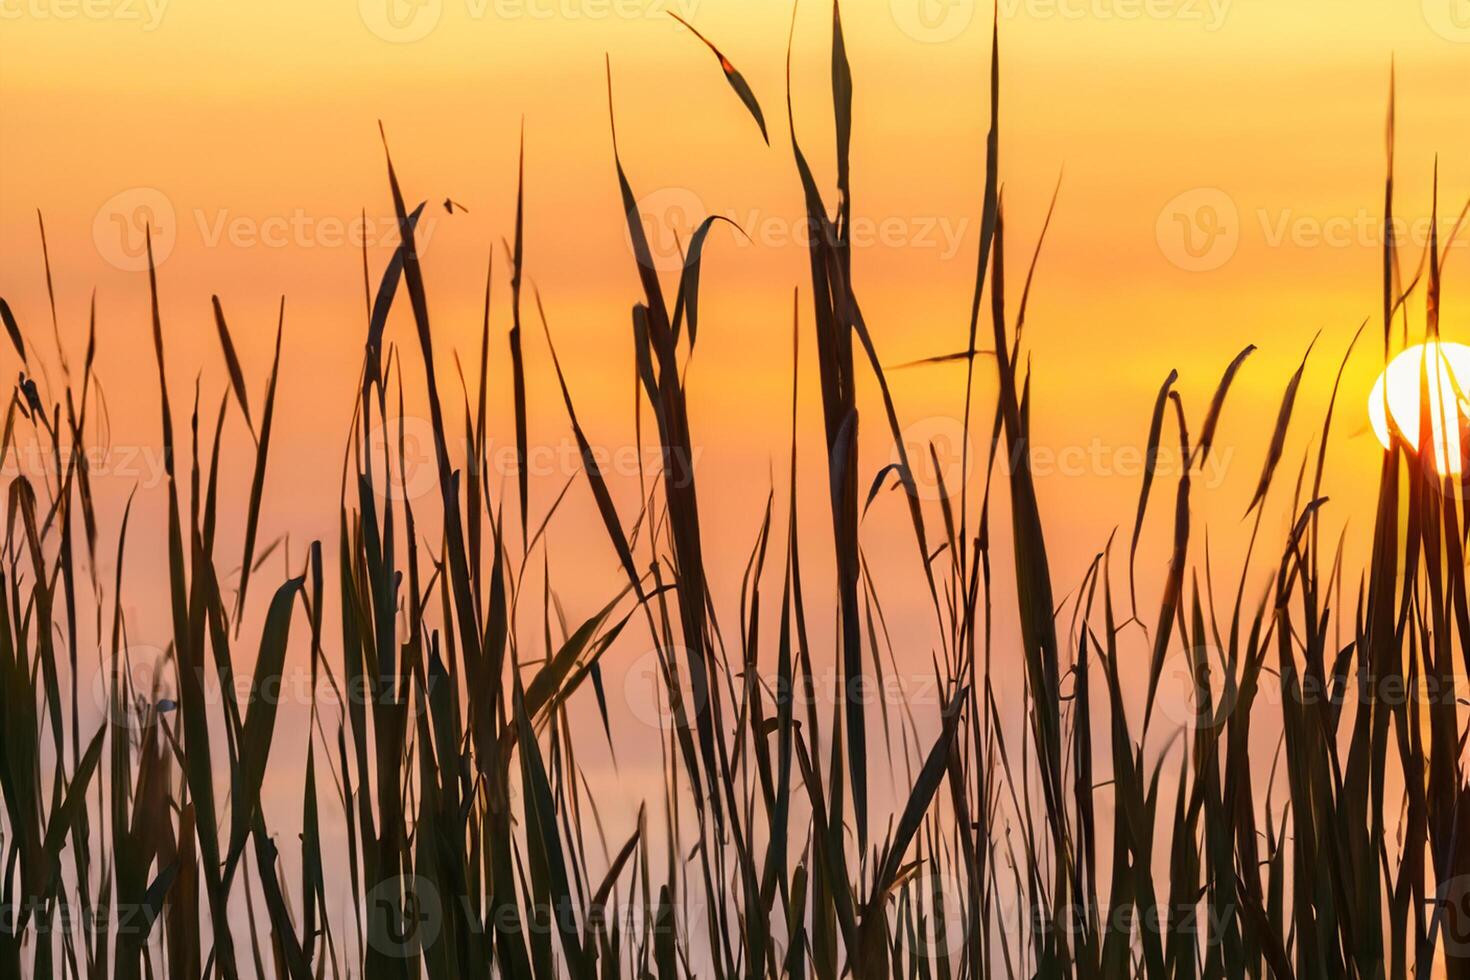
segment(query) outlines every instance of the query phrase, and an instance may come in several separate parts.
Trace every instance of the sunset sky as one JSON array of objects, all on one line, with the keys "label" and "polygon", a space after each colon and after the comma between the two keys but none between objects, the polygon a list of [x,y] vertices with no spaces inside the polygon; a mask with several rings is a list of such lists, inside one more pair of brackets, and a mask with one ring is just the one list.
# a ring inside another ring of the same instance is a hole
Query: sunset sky
[{"label": "sunset sky", "polygon": [[[263,397],[280,297],[287,297],[278,428],[265,499],[263,541],[290,534],[293,569],[312,538],[335,544],[339,479],[365,332],[362,257],[354,230],[363,210],[373,286],[397,240],[377,124],[380,120],[410,201],[428,200],[420,239],[449,415],[460,412],[454,349],[473,382],[487,254],[494,254],[491,404],[504,447],[510,445],[508,268],[501,242],[513,232],[518,132],[526,129],[526,278],[539,289],[589,437],[626,460],[633,433],[629,311],[639,295],[613,168],[604,61],[609,58],[622,159],[664,259],[706,212],[730,216],[751,239],[722,226],[706,248],[700,334],[689,377],[699,472],[719,595],[734,596],[772,481],[785,493],[793,288],[808,289],[801,200],[784,109],[784,70],[791,5],[760,0],[260,0],[0,0],[0,288],[58,384],[35,211],[44,214],[66,351],[81,357],[90,291],[97,290],[99,365],[112,427],[98,492],[114,515],[139,483],[129,564],[140,584],[124,591],[135,637],[166,636],[166,606],[145,583],[163,568],[159,430],[140,228],[154,222],[170,381],[181,434],[196,375],[211,419],[226,385],[208,298],[220,295],[255,399]],[[1249,527],[1241,523],[1283,387],[1318,330],[1285,460],[1293,474],[1319,425],[1338,363],[1360,322],[1370,322],[1343,380],[1328,480],[1335,522],[1365,528],[1379,460],[1364,404],[1381,364],[1379,265],[1390,65],[1398,72],[1398,210],[1407,223],[1406,276],[1427,237],[1434,156],[1440,157],[1440,218],[1448,228],[1470,194],[1470,136],[1462,111],[1470,80],[1470,19],[1444,0],[1001,0],[1001,153],[1012,305],[1059,174],[1060,199],[1037,273],[1026,329],[1037,446],[1055,465],[1038,471],[1059,596],[1066,595],[1114,528],[1131,524],[1150,406],[1171,367],[1196,426],[1226,363],[1248,342],[1260,347],[1238,378],[1197,503],[1222,561],[1238,557]],[[853,145],[854,283],[884,362],[893,365],[964,348],[979,231],[991,8],[968,0],[848,0],[842,12],[855,83]],[[835,202],[827,4],[804,0],[796,15],[791,81],[797,133],[830,203]],[[585,486],[575,485],[553,529],[553,579],[573,621],[602,606],[620,579]],[[535,520],[576,471],[548,354],[529,292],[525,304],[532,440],[548,454],[532,483]],[[914,554],[902,508],[891,495],[875,505],[862,534],[880,582],[891,577],[890,625],[929,625],[926,596],[911,591]],[[901,418],[916,440],[955,440],[964,369],[948,365],[890,372]],[[809,306],[802,301],[801,479],[813,490],[826,480]],[[771,131],[768,148],[708,52],[668,11],[714,40],[754,88]],[[893,453],[874,388],[863,374],[862,487]],[[1463,341],[1470,255],[1447,266],[1444,334]],[[388,337],[405,348],[405,381],[422,376],[405,305],[398,306]],[[224,465],[240,488],[254,456],[237,418]],[[986,433],[994,401],[993,364],[977,361],[977,418]],[[827,518],[823,495],[811,492],[802,519],[820,543]],[[616,482],[625,522],[637,513],[635,468]],[[1167,538],[1167,492],[1156,499],[1145,538]],[[1273,534],[1288,523],[1284,498],[1270,511]],[[238,520],[222,532],[222,549],[239,549]],[[919,639],[910,653],[927,670],[930,641]],[[813,560],[813,580],[830,585],[831,569]],[[1139,569],[1153,591],[1162,565]]]}]

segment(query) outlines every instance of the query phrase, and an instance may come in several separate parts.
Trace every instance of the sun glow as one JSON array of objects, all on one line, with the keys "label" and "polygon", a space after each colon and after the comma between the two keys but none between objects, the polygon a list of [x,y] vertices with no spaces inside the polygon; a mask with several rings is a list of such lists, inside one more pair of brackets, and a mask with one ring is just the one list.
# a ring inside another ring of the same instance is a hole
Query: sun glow
[{"label": "sun glow", "polygon": [[1420,431],[1420,402],[1421,382],[1427,386],[1435,465],[1438,472],[1459,475],[1462,469],[1461,421],[1470,411],[1470,346],[1446,342],[1432,342],[1409,347],[1392,359],[1377,380],[1368,399],[1369,418],[1376,436],[1386,448],[1390,445],[1390,418],[1394,429],[1409,446],[1417,448]]}]

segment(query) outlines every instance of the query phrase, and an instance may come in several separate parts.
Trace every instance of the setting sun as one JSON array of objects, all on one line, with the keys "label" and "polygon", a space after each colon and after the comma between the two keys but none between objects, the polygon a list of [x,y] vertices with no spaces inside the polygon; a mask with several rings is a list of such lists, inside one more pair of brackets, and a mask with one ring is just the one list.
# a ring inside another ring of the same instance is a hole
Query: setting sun
[{"label": "setting sun", "polygon": [[[1462,456],[1458,420],[1467,410],[1466,390],[1470,383],[1470,346],[1447,342],[1432,342],[1407,348],[1392,360],[1376,381],[1368,400],[1369,419],[1377,438],[1387,449],[1390,439],[1389,416],[1394,427],[1409,446],[1416,447],[1420,431],[1420,399],[1421,381],[1426,380],[1429,393],[1436,468],[1440,473],[1460,474]],[[1425,379],[1421,373],[1427,370],[1432,359],[1438,370],[1429,370]],[[1455,420],[1447,429],[1445,422]],[[1385,388],[1387,409],[1385,414]]]}]

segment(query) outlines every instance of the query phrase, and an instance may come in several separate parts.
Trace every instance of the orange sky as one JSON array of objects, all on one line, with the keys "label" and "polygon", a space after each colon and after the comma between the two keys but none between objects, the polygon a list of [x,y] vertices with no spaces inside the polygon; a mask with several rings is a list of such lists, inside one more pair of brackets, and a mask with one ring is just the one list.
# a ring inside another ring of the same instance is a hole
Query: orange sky
[{"label": "orange sky", "polygon": [[[475,351],[486,253],[512,232],[517,127],[527,130],[527,276],[540,288],[591,439],[618,450],[631,439],[628,309],[639,295],[617,195],[607,123],[603,54],[611,56],[623,162],[648,211],[681,225],[714,211],[740,221],[756,244],[717,230],[706,251],[700,341],[690,373],[691,407],[717,586],[733,597],[772,474],[785,480],[791,288],[805,285],[806,254],[790,237],[802,211],[781,99],[789,5],[758,0],[464,0],[217,3],[180,0],[0,0],[0,286],[35,345],[45,348],[49,327],[34,210],[45,213],[66,346],[79,356],[90,290],[98,290],[100,365],[118,447],[141,447],[98,484],[114,508],[142,480],[134,541],[160,533],[162,497],[145,464],[159,437],[144,276],[135,257],[144,207],[159,227],[164,322],[180,426],[196,373],[212,406],[224,388],[208,297],[220,294],[257,400],[268,371],[277,298],[287,296],[279,429],[267,488],[263,540],[290,533],[296,562],[310,538],[335,539],[339,467],[364,335],[361,256],[347,226],[365,209],[375,279],[394,241],[377,122],[384,122],[407,195],[432,202],[421,227],[431,310],[443,350]],[[1130,522],[1149,408],[1162,377],[1174,366],[1196,426],[1223,367],[1246,342],[1261,348],[1240,375],[1217,440],[1218,486],[1196,496],[1218,554],[1232,554],[1282,386],[1319,329],[1287,458],[1293,472],[1323,411],[1333,372],[1357,324],[1376,314],[1388,65],[1398,64],[1399,209],[1422,235],[1435,153],[1441,157],[1441,217],[1449,224],[1470,192],[1470,138],[1461,107],[1470,83],[1470,24],[1452,18],[1450,0],[1002,0],[1002,150],[1014,295],[1059,171],[1064,181],[1027,319],[1037,443],[1060,467],[1039,481],[1060,596],[1068,593],[1114,526]],[[850,0],[843,9],[856,87],[854,145],[855,284],[884,360],[894,364],[963,347],[973,279],[983,161],[990,7],[967,0]],[[1376,321],[1346,375],[1329,482],[1338,521],[1358,522],[1378,468],[1362,405],[1376,371]],[[798,132],[830,199],[834,199],[826,4],[806,0],[797,16],[793,82]],[[902,508],[885,500],[863,530],[868,553],[890,557],[891,619],[927,624]],[[952,432],[962,393],[961,370],[946,366],[891,375],[903,421],[924,437]],[[563,448],[567,429],[538,329],[527,336],[533,442]],[[618,583],[612,553],[595,551],[586,571],[567,560],[558,580],[572,619],[591,613]],[[723,48],[760,97],[773,137],[767,148],[704,47],[665,14],[676,10]],[[496,430],[509,440],[506,264],[497,254],[494,324]],[[578,487],[551,533],[557,548],[601,539],[589,496]],[[824,476],[815,378],[803,376],[803,480],[815,487]],[[870,384],[864,391],[863,484],[891,454]],[[1465,339],[1459,300],[1470,260],[1449,263],[1445,336]],[[141,634],[164,628],[164,611],[141,577],[128,599]],[[574,469],[551,461],[532,483],[539,516]],[[242,426],[226,463],[239,489],[250,464]],[[161,569],[158,550],[140,547],[128,556],[139,576]],[[805,523],[820,540],[826,510],[815,493]],[[977,403],[988,418],[994,386],[982,363]],[[1156,500],[1148,535],[1164,540],[1167,508]],[[459,396],[451,358],[441,380],[452,405]],[[451,217],[436,204],[448,195],[469,209]],[[412,338],[399,308],[389,339]]]},{"label": "orange sky", "polygon": [[[410,195],[464,202],[469,215],[430,210],[425,251],[435,312],[449,341],[472,347],[486,250],[510,232],[516,129],[523,116],[528,130],[528,273],[543,290],[584,398],[624,407],[625,375],[599,376],[600,355],[621,360],[636,283],[624,243],[606,124],[602,54],[612,57],[625,161],[636,189],[654,211],[677,220],[716,210],[749,226],[755,247],[722,230],[711,241],[696,397],[711,407],[706,440],[763,456],[772,432],[748,423],[780,419],[760,395],[784,389],[788,291],[803,280],[804,254],[790,239],[801,209],[780,106],[788,5],[700,0],[443,0],[232,5],[166,0],[3,0],[0,24],[0,237],[6,259],[0,285],[32,331],[45,323],[33,209],[46,213],[67,335],[78,345],[86,294],[95,284],[103,317],[102,363],[147,366],[143,279],[118,238],[140,205],[159,210],[171,247],[162,269],[173,363],[182,383],[202,366],[218,382],[206,299],[222,295],[248,369],[265,371],[276,297],[288,295],[286,374],[314,382],[285,386],[305,466],[339,442],[361,336],[360,258],[346,227],[366,207],[376,270],[392,237],[375,121],[384,120]],[[1452,216],[1470,189],[1456,106],[1470,76],[1470,35],[1435,4],[1231,0],[1003,0],[1003,162],[1016,267],[1029,249],[1058,171],[1066,174],[1031,313],[1040,423],[1068,442],[1077,434],[1133,441],[1159,378],[1173,365],[1202,400],[1226,360],[1247,340],[1264,348],[1240,384],[1269,402],[1312,333],[1323,328],[1331,358],[1376,303],[1376,253],[1388,63],[1398,58],[1401,210],[1423,223],[1433,153],[1442,154],[1442,210]],[[859,240],[856,280],[885,358],[897,362],[961,346],[974,266],[989,8],[962,0],[865,0],[844,8],[857,89],[853,179]],[[831,174],[825,4],[805,3],[798,16],[795,80],[798,129],[820,175]],[[1177,211],[1225,201],[1233,233],[1201,272],[1177,268],[1180,227],[1164,209],[1178,200]],[[724,48],[761,97],[775,138],[768,150],[701,46],[664,12],[681,12]],[[949,376],[930,371],[894,377],[903,406],[919,416],[954,410]],[[532,369],[547,367],[536,341]]]}]

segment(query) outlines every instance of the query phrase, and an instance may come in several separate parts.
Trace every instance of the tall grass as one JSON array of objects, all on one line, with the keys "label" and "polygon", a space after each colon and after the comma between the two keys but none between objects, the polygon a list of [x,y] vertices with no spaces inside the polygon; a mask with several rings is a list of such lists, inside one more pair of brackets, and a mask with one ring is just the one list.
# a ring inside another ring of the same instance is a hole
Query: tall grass
[{"label": "tall grass", "polygon": [[[1221,590],[1197,525],[1193,473],[1204,466],[1248,346],[1223,371],[1203,418],[1192,425],[1175,373],[1160,388],[1148,429],[1148,461],[1125,559],[1110,539],[1078,584],[1055,582],[1030,454],[1032,404],[1023,330],[1039,241],[1015,301],[1000,183],[999,42],[993,42],[979,256],[970,319],[955,328],[967,377],[958,411],[988,449],[981,473],[926,505],[850,262],[852,78],[835,3],[831,38],[837,199],[829,204],[797,138],[787,80],[791,151],[810,226],[810,281],[793,310],[793,353],[816,361],[826,461],[798,457],[794,371],[789,485],[768,503],[741,581],[738,633],[721,631],[703,546],[710,510],[701,508],[685,368],[698,338],[700,268],[712,217],[692,235],[676,283],[660,279],[612,128],[615,166],[642,293],[630,316],[639,400],[663,457],[634,514],[620,508],[575,405],[539,295],[533,299],[588,484],[625,579],[586,622],[524,631],[516,609],[551,603],[523,583],[560,498],[536,521],[528,487],[522,208],[509,246],[517,483],[513,502],[489,482],[490,274],[473,397],[445,405],[415,231],[421,214],[386,161],[401,242],[370,291],[361,379],[344,465],[336,543],[312,542],[295,576],[272,582],[258,547],[263,498],[278,490],[269,467],[281,344],[256,409],[219,300],[212,307],[230,386],[214,410],[195,393],[187,433],[176,433],[152,245],[148,277],[167,488],[167,584],[125,581],[129,507],[115,531],[97,526],[85,446],[95,428],[95,313],[83,365],[56,385],[31,377],[36,332],[0,300],[4,325],[25,373],[9,404],[0,450],[32,437],[49,449],[59,480],[10,482],[0,577],[0,780],[4,801],[0,975],[45,977],[600,977],[833,978],[1470,976],[1470,822],[1458,691],[1470,672],[1470,608],[1465,577],[1470,495],[1413,451],[1433,438],[1429,417],[1384,453],[1369,563],[1356,580],[1322,527],[1324,473],[1337,384],[1313,454],[1295,469],[1284,452],[1307,359],[1287,383],[1247,512],[1248,556]],[[626,840],[609,840],[577,754],[590,738],[616,742],[601,671],[628,625],[650,635],[668,713],[661,786]],[[940,640],[931,667],[941,696],[920,742],[913,705],[870,711],[891,644],[870,562],[898,570],[929,598]],[[405,402],[399,358],[421,357],[439,493],[422,511],[386,490],[408,467],[404,442],[375,444]],[[1383,254],[1383,357],[1417,334],[1437,337],[1443,254],[1437,229],[1419,274],[1404,284],[1391,236]],[[170,700],[129,670],[124,587],[133,601],[168,602]],[[1135,565],[1151,498],[1173,489],[1172,537],[1158,609],[1138,608]],[[277,737],[278,688],[289,649],[308,651],[313,695],[305,752]],[[230,412],[246,420],[256,458],[244,514],[221,514],[218,477]],[[865,554],[860,515],[892,484],[905,492],[913,552]],[[81,728],[79,633],[91,601],[102,635],[106,724]],[[859,379],[875,385],[898,459],[877,469],[858,455]],[[1192,689],[1192,716],[1181,732],[1162,732],[1153,709],[1168,661],[1181,657]],[[802,561],[835,568],[836,650],[813,646],[808,622],[834,612],[805,585]],[[300,821],[269,827],[260,799],[268,772],[299,771]],[[833,554],[802,553],[798,496],[827,493]],[[1019,640],[998,642],[992,594],[998,576],[1015,584]],[[897,748],[898,806],[876,806],[870,759]],[[768,124],[754,91],[714,43],[700,35],[765,138]],[[842,689],[830,717],[818,716],[815,662],[838,663]],[[236,589],[215,534],[225,520],[245,528]],[[1171,443],[1187,463],[1173,487],[1155,485],[1153,464]],[[399,349],[386,334],[392,306],[407,304],[416,334]],[[1282,727],[1274,761],[1252,751],[1251,722]],[[593,699],[604,731],[573,731],[571,701]],[[327,853],[321,826],[326,817],[345,823],[346,853]],[[1143,714],[1129,719],[1125,690],[1145,664]],[[974,373],[995,371],[997,403],[976,404]],[[1008,741],[1000,702],[1021,705],[1026,729]],[[259,635],[240,638],[247,602],[266,605]],[[1273,541],[1267,506],[1290,507],[1289,531]],[[108,549],[117,555],[114,582],[88,581]],[[324,622],[328,588],[336,590],[341,623]],[[1271,584],[1254,597],[1246,582],[1260,565]],[[300,880],[288,880],[279,847],[291,847]],[[1385,226],[1393,204],[1391,113]],[[319,710],[319,684],[344,695]],[[254,654],[248,685],[232,676]]]}]

